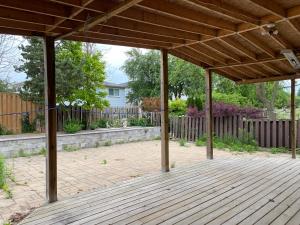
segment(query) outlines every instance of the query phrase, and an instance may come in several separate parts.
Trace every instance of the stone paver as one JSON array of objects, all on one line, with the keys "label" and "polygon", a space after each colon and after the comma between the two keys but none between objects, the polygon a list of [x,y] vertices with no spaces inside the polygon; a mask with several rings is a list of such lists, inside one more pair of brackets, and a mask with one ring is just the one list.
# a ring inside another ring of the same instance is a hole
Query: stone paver
[{"label": "stone paver", "polygon": [[[137,177],[149,173],[160,171],[160,141],[147,141],[142,142],[131,143],[81,150],[73,152],[58,152],[58,198],[60,199],[75,195],[81,192],[90,191],[96,188],[109,186],[117,182]],[[7,160],[16,178],[16,183],[9,182],[13,195],[13,199],[6,199],[2,190],[0,190],[0,225],[6,220],[15,213],[19,212],[24,213],[32,208],[37,207],[45,203],[45,158],[42,156],[32,156],[34,157],[18,158]],[[206,158],[205,147],[197,147],[189,143],[187,147],[179,146],[178,142],[170,142],[170,161],[173,166],[178,167],[191,164],[197,162]],[[253,154],[241,153],[233,153],[215,150],[215,158],[228,157],[251,157],[256,156],[269,157],[274,155],[266,153],[257,153]]]}]

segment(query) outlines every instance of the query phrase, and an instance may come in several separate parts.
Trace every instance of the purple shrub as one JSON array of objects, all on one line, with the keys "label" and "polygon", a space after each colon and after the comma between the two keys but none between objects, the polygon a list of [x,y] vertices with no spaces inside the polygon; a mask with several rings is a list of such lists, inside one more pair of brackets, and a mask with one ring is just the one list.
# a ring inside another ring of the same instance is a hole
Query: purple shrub
[{"label": "purple shrub", "polygon": [[[248,107],[239,107],[235,105],[228,104],[222,103],[213,103],[213,116],[227,116],[240,115],[244,117],[254,119],[262,117],[262,110],[260,109]],[[198,111],[197,107],[194,107],[190,106],[187,111],[187,115],[193,117],[200,117],[205,115],[205,111]]]}]

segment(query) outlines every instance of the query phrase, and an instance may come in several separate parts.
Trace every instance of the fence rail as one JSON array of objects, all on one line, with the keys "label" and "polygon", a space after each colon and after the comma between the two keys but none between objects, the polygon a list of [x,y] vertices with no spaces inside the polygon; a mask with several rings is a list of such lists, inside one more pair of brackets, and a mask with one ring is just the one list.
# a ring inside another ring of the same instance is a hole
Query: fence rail
[{"label": "fence rail", "polygon": [[[259,146],[268,148],[273,147],[290,147],[290,120],[276,120],[260,119],[246,120],[239,116],[234,116],[224,117],[214,117],[214,122],[213,131],[215,135],[219,137],[230,136],[236,137],[238,138],[242,136],[244,132],[249,133],[257,142]],[[205,117],[194,118],[192,117],[171,117],[170,120],[170,137],[178,139],[185,139],[189,141],[196,141],[197,138],[201,137],[205,134],[206,130],[205,125]],[[298,120],[296,124],[297,124],[297,147],[300,147],[300,120]]]}]

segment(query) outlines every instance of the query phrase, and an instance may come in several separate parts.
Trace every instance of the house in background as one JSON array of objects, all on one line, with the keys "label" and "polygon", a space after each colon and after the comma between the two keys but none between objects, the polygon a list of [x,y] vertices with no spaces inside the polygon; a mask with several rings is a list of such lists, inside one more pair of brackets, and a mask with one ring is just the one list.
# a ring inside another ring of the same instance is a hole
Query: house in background
[{"label": "house in background", "polygon": [[105,80],[104,85],[105,89],[106,89],[108,94],[107,94],[106,98],[109,102],[110,103],[110,107],[120,107],[133,106],[129,103],[127,103],[127,96],[130,91],[129,87],[128,89],[128,84],[127,82],[125,83],[118,84],[110,82],[106,82]]}]

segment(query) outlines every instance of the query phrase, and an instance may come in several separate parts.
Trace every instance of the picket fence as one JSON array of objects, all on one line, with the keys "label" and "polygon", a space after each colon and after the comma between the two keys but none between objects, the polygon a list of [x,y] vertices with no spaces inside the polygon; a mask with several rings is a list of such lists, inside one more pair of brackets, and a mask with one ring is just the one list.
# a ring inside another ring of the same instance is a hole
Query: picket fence
[{"label": "picket fence", "polygon": [[[257,142],[259,146],[268,148],[275,147],[290,147],[290,120],[279,120],[257,119],[246,120],[239,116],[222,116],[218,117],[214,117],[213,121],[213,129],[214,135],[219,137],[230,136],[240,138],[245,132],[251,135]],[[185,139],[189,141],[196,141],[200,137],[204,135],[206,131],[205,122],[205,117],[201,117],[197,118],[185,116],[183,117],[174,117],[170,118],[170,137],[177,139]],[[300,147],[300,121],[297,119],[297,147]]]}]

